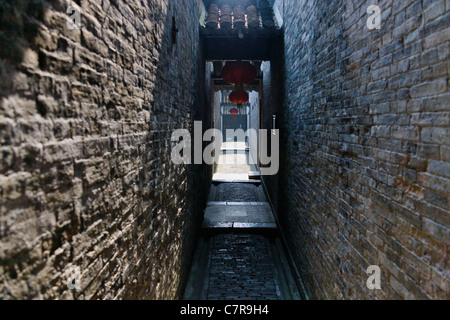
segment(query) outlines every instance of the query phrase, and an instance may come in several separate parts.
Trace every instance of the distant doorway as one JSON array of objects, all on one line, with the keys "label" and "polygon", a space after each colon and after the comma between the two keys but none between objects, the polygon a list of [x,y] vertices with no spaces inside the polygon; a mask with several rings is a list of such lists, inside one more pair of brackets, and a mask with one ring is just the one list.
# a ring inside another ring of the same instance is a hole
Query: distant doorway
[{"label": "distant doorway", "polygon": [[[214,166],[213,180],[222,181],[251,181],[258,170],[256,163],[253,159],[257,159],[256,154],[258,142],[257,139],[254,141],[246,135],[242,136],[227,136],[227,129],[233,131],[240,129],[245,133],[250,129],[258,130],[259,126],[259,94],[255,91],[249,92],[250,98],[249,102],[244,104],[241,108],[230,102],[229,97],[231,91],[222,90],[215,93],[215,112],[218,126],[216,128],[221,130],[223,139],[219,157],[219,163]],[[254,146],[254,155],[250,151],[250,146]]]},{"label": "distant doorway", "polygon": [[223,141],[227,143],[231,142],[235,142],[242,143],[248,141],[237,141],[231,137],[227,137],[226,133],[228,129],[229,130],[233,130],[242,129],[245,133],[248,128],[249,103],[244,104],[240,109],[235,105],[229,101],[229,96],[231,92],[227,91],[222,91],[221,114],[221,129],[223,136]]}]

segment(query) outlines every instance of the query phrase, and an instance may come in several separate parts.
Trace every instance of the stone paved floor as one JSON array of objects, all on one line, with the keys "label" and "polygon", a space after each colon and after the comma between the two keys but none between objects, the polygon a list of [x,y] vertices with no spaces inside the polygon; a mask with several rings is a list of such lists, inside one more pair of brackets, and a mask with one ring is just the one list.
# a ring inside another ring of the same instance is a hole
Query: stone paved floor
[{"label": "stone paved floor", "polygon": [[240,234],[218,234],[213,240],[209,281],[208,286],[207,299],[212,300],[274,300],[278,299],[270,253],[269,244],[269,240],[262,235]]},{"label": "stone paved floor", "polygon": [[205,299],[210,300],[266,300],[289,299],[297,297],[296,293],[287,282],[293,283],[292,277],[285,277],[291,273],[285,270],[280,261],[280,248],[274,235],[277,229],[274,217],[261,185],[250,183],[238,183],[226,182],[212,185],[209,201],[205,211],[202,227],[206,235],[199,243],[185,294],[185,298],[189,300]]},{"label": "stone paved floor", "polygon": [[225,204],[218,202],[220,203],[209,202],[206,208],[202,226],[205,228],[259,228],[267,228],[276,229],[277,227],[275,220],[272,213],[270,205],[267,203],[258,203],[238,202]]},{"label": "stone paved floor", "polygon": [[217,186],[216,201],[224,201],[245,202],[257,202],[257,188],[254,184],[232,183],[223,183]]},{"label": "stone paved floor", "polygon": [[215,186],[212,186],[208,204],[205,210],[204,219],[202,225],[204,229],[225,228],[231,228],[244,229],[255,228],[276,229],[277,227],[270,205],[266,200],[262,186],[248,183],[221,183]]},{"label": "stone paved floor", "polygon": [[222,150],[219,156],[218,163],[215,171],[213,175],[213,180],[220,180],[231,181],[235,180],[242,181],[249,181],[249,172],[258,171],[253,161],[250,161],[251,157],[249,154],[249,151],[241,150],[228,150]]}]

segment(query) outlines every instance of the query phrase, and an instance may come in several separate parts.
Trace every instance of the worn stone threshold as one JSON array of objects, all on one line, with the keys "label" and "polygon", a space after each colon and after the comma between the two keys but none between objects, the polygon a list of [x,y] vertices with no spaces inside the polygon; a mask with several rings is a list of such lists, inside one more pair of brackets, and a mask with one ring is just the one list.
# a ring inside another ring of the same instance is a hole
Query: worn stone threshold
[{"label": "worn stone threshold", "polygon": [[219,228],[250,229],[257,228],[261,229],[274,228],[278,228],[269,203],[265,202],[210,202],[206,208],[202,228]]},{"label": "worn stone threshold", "polygon": [[218,201],[214,201],[212,202],[208,202],[207,206],[231,206],[265,206],[269,204],[266,202],[241,202],[223,201],[224,202]]},{"label": "worn stone threshold", "polygon": [[203,229],[217,229],[215,230],[224,229],[257,229],[261,230],[268,229],[277,229],[277,227],[276,223],[268,223],[246,222],[204,222],[202,226]]},{"label": "worn stone threshold", "polygon": [[261,180],[257,179],[242,180],[224,179],[213,179],[212,182],[213,184],[228,183],[246,183],[257,184],[261,184]]}]

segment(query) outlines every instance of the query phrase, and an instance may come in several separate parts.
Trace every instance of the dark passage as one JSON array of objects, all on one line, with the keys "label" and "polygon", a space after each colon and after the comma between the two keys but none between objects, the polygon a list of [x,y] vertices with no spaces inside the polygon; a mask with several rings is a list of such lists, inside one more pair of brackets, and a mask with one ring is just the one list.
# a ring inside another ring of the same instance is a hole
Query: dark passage
[{"label": "dark passage", "polygon": [[277,227],[270,206],[267,201],[260,180],[253,183],[222,183],[212,186],[203,226],[203,235],[198,245],[185,294],[185,299],[222,300],[278,300],[299,299],[300,295],[280,241]]}]

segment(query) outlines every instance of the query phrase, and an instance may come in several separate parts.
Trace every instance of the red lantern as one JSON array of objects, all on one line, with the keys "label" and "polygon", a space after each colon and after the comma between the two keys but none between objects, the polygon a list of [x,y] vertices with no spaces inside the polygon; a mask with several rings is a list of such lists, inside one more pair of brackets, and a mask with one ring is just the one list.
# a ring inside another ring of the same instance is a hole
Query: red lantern
[{"label": "red lantern", "polygon": [[236,85],[249,84],[253,82],[257,75],[257,71],[256,70],[251,63],[247,62],[238,61],[236,62],[228,62],[224,68],[223,67],[222,76],[225,82]]},{"label": "red lantern", "polygon": [[230,114],[234,116],[236,116],[239,112],[239,110],[235,108],[234,108],[230,110]]},{"label": "red lantern", "polygon": [[242,90],[235,90],[230,94],[229,98],[232,103],[236,104],[239,108],[243,106],[241,105],[245,103],[249,100],[249,96],[248,93]]}]

